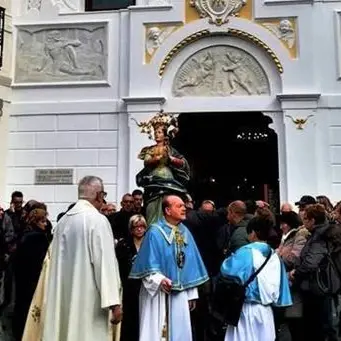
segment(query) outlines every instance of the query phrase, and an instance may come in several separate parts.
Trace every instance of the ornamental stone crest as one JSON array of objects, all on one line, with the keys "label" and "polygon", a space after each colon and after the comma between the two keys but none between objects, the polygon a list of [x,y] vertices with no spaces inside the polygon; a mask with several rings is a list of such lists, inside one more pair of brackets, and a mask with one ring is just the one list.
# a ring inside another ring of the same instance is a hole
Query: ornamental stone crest
[{"label": "ornamental stone crest", "polygon": [[247,0],[190,0],[191,6],[196,8],[202,18],[207,17],[209,18],[209,22],[219,26],[227,22],[229,17],[233,16],[237,16],[242,8],[247,2]]}]

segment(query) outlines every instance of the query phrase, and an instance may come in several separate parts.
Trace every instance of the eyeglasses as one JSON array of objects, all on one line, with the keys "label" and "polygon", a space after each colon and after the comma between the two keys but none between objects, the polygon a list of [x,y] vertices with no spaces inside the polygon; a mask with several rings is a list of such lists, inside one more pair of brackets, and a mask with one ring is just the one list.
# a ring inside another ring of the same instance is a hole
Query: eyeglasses
[{"label": "eyeglasses", "polygon": [[132,200],[123,200],[123,203],[127,203],[132,204],[135,202]]},{"label": "eyeglasses", "polygon": [[107,196],[107,192],[103,191],[101,191],[97,193],[100,194],[104,200]]}]

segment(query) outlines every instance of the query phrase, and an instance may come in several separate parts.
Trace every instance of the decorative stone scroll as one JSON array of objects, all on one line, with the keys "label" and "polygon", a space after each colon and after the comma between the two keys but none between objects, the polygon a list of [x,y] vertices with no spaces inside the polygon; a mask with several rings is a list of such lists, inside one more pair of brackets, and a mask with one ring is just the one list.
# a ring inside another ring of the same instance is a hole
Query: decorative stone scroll
[{"label": "decorative stone scroll", "polygon": [[42,4],[42,0],[27,0],[27,11],[35,10],[40,11],[41,9]]},{"label": "decorative stone scroll", "polygon": [[75,25],[67,27],[63,25],[24,27],[19,27],[16,51],[15,77],[14,77],[15,83],[65,82],[76,81],[99,81],[107,79],[107,34],[106,23],[87,23],[89,24]]},{"label": "decorative stone scroll", "polygon": [[77,5],[76,0],[27,0],[27,11],[35,10],[40,11],[43,4],[45,2],[49,1],[52,5],[57,7],[58,8],[60,12],[73,12],[77,11]]},{"label": "decorative stone scroll", "polygon": [[243,50],[230,46],[214,46],[202,50],[198,52],[185,61],[176,74],[174,81],[172,90],[175,97],[191,96],[236,96],[267,95],[271,92],[268,79],[264,71],[255,58]]}]

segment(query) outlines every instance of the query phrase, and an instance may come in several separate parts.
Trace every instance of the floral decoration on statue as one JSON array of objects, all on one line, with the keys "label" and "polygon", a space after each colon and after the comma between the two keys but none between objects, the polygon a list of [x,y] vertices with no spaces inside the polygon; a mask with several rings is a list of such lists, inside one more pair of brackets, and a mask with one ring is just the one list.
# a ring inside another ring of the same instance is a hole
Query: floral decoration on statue
[{"label": "floral decoration on statue", "polygon": [[155,129],[155,127],[159,126],[163,126],[167,127],[167,134],[170,138],[174,138],[178,132],[179,131],[177,118],[173,115],[168,113],[165,113],[162,109],[160,112],[156,114],[153,118],[146,122],[140,122],[135,121],[136,123],[140,128],[141,133],[145,133],[148,134],[149,139],[154,139]]}]

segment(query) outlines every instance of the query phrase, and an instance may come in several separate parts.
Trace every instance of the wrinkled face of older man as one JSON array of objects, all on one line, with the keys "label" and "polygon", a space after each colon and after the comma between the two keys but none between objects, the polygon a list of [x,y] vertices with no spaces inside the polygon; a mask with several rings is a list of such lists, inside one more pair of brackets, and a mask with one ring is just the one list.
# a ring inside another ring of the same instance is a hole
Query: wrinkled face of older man
[{"label": "wrinkled face of older man", "polygon": [[132,196],[130,195],[125,195],[122,200],[121,205],[123,211],[129,212],[133,211],[134,207],[134,200]]}]

